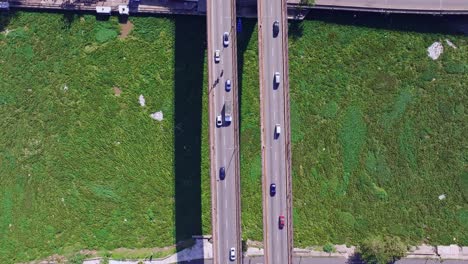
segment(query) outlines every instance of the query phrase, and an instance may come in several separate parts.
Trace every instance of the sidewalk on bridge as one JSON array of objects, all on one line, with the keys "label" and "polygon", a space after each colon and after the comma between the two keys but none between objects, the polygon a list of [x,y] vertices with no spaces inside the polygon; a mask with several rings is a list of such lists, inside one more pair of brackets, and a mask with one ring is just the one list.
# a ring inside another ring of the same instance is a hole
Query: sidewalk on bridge
[{"label": "sidewalk on bridge", "polygon": [[[451,259],[456,260],[468,260],[468,247],[459,247],[458,245],[442,246],[431,246],[423,244],[418,246],[411,247],[405,259],[436,259],[447,260]],[[343,258],[347,259],[356,254],[356,246],[347,247],[346,245],[335,245],[335,251],[331,253],[324,252],[318,247],[312,247],[303,249],[301,248],[294,248],[293,253],[294,257],[330,257]],[[249,246],[245,255],[250,257],[263,256],[264,252],[262,248]],[[258,242],[256,242],[258,247],[259,246]],[[249,241],[249,244],[253,243]]]},{"label": "sidewalk on bridge", "polygon": [[[137,264],[141,263],[148,264],[167,264],[185,262],[185,261],[189,262],[194,260],[203,259],[213,259],[212,243],[208,241],[210,240],[206,239],[196,239],[194,245],[190,248],[185,249],[166,258],[147,260],[109,260],[109,264]],[[84,261],[83,264],[101,264],[101,258],[96,258],[94,259],[89,259]]]},{"label": "sidewalk on bridge", "polygon": [[[165,264],[178,263],[186,261],[193,261],[199,259],[213,259],[212,244],[207,238],[202,239],[196,239],[196,243],[193,247],[183,250],[166,258],[149,260],[110,260],[109,264],[136,264],[140,263],[149,264]],[[416,247],[412,247],[405,258],[401,261],[406,262],[419,259],[431,259],[435,261],[460,260],[459,263],[467,264],[468,258],[468,247],[459,247],[458,245],[438,246],[421,245]],[[355,254],[356,248],[343,245],[335,245],[335,253],[328,253],[321,251],[316,248],[305,248],[307,249],[294,248],[294,258],[318,258],[343,259],[344,262]],[[245,254],[246,258],[262,257],[264,252],[262,248],[260,248],[262,243],[249,241],[249,244],[258,246],[256,247],[249,246]],[[99,264],[101,260],[100,258],[85,260],[82,264]]]}]

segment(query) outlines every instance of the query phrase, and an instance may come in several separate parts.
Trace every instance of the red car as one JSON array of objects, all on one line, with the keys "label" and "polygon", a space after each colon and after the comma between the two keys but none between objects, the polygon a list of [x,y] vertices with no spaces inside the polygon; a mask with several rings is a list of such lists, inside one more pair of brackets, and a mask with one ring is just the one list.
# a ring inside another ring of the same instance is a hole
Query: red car
[{"label": "red car", "polygon": [[279,229],[283,229],[283,228],[285,224],[285,220],[284,216],[280,215],[282,216],[279,216]]}]

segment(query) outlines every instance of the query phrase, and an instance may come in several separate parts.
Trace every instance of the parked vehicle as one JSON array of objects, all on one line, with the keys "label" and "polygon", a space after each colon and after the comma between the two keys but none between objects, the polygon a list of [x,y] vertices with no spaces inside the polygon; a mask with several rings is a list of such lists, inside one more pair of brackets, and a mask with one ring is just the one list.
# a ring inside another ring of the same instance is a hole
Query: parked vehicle
[{"label": "parked vehicle", "polygon": [[228,32],[224,32],[223,37],[223,43],[224,47],[227,47],[229,44],[229,36]]},{"label": "parked vehicle", "polygon": [[273,36],[276,37],[278,36],[279,32],[279,23],[278,21],[274,21],[273,26]]},{"label": "parked vehicle", "polygon": [[219,63],[220,61],[220,50],[215,50],[215,54],[214,57],[215,63]]},{"label": "parked vehicle", "polygon": [[225,85],[225,89],[228,93],[231,89],[231,81],[229,78],[228,80],[226,80]]},{"label": "parked vehicle", "polygon": [[270,196],[275,196],[276,192],[276,184],[274,183],[273,182],[270,186]]},{"label": "parked vehicle", "polygon": [[225,109],[224,116],[224,120],[228,126],[232,120],[232,104],[231,100],[226,100],[225,102],[224,111]]},{"label": "parked vehicle", "polygon": [[224,180],[225,178],[225,167],[221,167],[219,171],[219,176],[220,180]]},{"label": "parked vehicle", "polygon": [[284,216],[280,215],[279,218],[279,229],[283,229],[283,228],[285,224],[285,220]]}]

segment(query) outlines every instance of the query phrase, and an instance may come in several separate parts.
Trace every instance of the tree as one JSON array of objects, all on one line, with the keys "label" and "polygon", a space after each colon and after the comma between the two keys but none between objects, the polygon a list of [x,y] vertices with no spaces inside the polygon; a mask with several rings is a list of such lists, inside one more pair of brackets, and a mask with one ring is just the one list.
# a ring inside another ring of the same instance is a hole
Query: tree
[{"label": "tree", "polygon": [[329,253],[331,253],[335,251],[335,249],[334,245],[328,242],[329,243],[326,243],[323,247],[323,251]]},{"label": "tree", "polygon": [[312,6],[315,2],[315,0],[300,0],[300,4],[303,5],[307,5]]},{"label": "tree", "polygon": [[358,248],[358,252],[361,254],[361,258],[368,264],[383,264],[392,263],[401,258],[405,256],[407,251],[407,246],[399,237],[395,236],[374,236],[376,237],[371,237],[362,241]]}]

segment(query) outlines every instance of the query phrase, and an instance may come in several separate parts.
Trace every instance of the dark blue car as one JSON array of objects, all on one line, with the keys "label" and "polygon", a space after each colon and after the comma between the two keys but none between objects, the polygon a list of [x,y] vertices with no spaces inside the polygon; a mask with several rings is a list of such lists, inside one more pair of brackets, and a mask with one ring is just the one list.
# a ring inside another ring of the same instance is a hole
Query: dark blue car
[{"label": "dark blue car", "polygon": [[270,194],[271,196],[275,196],[276,192],[276,183],[275,185],[274,183],[270,185]]},{"label": "dark blue car", "polygon": [[220,169],[219,176],[221,180],[224,180],[225,176],[225,167],[221,167]]},{"label": "dark blue car", "polygon": [[228,93],[231,89],[231,81],[229,78],[228,80],[226,80],[225,85],[225,89]]}]

